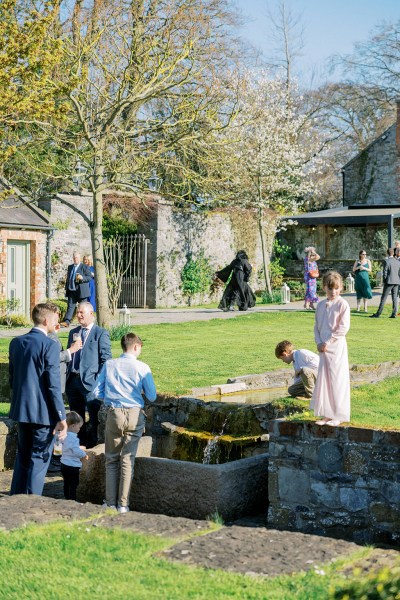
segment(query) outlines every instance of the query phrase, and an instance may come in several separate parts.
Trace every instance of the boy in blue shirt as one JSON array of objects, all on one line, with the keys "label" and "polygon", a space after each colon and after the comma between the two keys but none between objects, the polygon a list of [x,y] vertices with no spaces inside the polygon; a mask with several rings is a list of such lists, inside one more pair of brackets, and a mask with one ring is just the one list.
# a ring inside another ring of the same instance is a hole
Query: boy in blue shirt
[{"label": "boy in blue shirt", "polygon": [[111,508],[117,508],[120,513],[129,512],[129,496],[134,473],[134,464],[139,442],[145,427],[144,396],[151,402],[156,401],[156,390],[150,367],[146,364],[138,360],[143,345],[140,337],[133,333],[128,333],[122,337],[121,342],[123,353],[119,358],[107,360],[99,375],[93,394],[95,398],[102,398],[107,408],[105,431],[106,487],[106,497],[105,504]]}]

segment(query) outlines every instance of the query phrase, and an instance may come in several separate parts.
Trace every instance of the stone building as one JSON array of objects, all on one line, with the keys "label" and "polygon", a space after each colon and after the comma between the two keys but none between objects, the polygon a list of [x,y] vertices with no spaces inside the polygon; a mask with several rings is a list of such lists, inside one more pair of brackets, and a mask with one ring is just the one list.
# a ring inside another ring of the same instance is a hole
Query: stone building
[{"label": "stone building", "polygon": [[3,199],[0,205],[0,300],[18,300],[18,305],[14,312],[29,317],[32,309],[35,304],[46,299],[48,295],[50,271],[49,266],[49,242],[52,232],[52,228],[44,213],[39,209],[25,196],[18,190],[10,185],[5,179],[0,177],[0,193]]},{"label": "stone building", "polygon": [[305,246],[314,245],[321,257],[320,267],[339,269],[343,274],[350,269],[361,248],[366,249],[370,257],[380,260],[384,258],[386,247],[394,245],[395,239],[400,239],[400,101],[397,101],[397,120],[381,135],[346,164],[342,169],[343,181],[343,189],[342,206],[320,211],[289,216],[298,224],[281,233],[282,241],[290,246],[294,251],[293,260],[288,262],[288,273],[297,277],[302,271],[301,257]]}]

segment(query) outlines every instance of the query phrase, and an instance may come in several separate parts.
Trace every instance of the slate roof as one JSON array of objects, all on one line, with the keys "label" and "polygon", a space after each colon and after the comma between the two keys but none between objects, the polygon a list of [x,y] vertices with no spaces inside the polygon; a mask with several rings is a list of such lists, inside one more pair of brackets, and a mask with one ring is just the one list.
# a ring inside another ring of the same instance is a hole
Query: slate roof
[{"label": "slate roof", "polygon": [[[18,189],[14,187],[5,179],[0,176],[0,194],[2,199],[5,195],[5,199],[0,201],[0,228],[37,229],[46,230],[53,229],[48,220],[44,212],[34,205],[29,197],[25,196]],[[10,196],[5,193],[10,191]]]},{"label": "slate roof", "polygon": [[342,206],[329,209],[282,217],[284,220],[291,219],[296,221],[300,225],[334,224],[341,225],[375,223],[386,223],[390,222],[392,218],[396,219],[400,218],[400,206],[386,207],[378,206],[374,207],[368,206],[355,208]]}]

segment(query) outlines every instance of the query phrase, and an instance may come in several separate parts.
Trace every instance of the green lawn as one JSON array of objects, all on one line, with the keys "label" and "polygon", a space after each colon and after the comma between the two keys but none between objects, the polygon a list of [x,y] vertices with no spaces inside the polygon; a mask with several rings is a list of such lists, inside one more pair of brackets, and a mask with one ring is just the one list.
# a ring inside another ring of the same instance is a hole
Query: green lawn
[{"label": "green lawn", "polygon": [[345,578],[334,572],[339,566],[352,564],[355,559],[369,554],[372,550],[365,547],[343,561],[323,566],[318,573],[314,571],[272,578],[260,578],[189,566],[169,562],[157,554],[175,542],[169,540],[112,529],[93,527],[89,521],[46,525],[42,527],[31,525],[26,528],[7,532],[0,532],[0,570],[2,577],[0,596],[11,600],[24,598],[35,599],[57,598],[78,600],[83,599],[88,600],[101,598],[147,600],[213,599],[262,600],[323,600],[329,597],[329,586],[346,584]]},{"label": "green lawn", "polygon": [[[144,346],[141,358],[151,366],[159,393],[183,394],[189,392],[191,388],[226,382],[227,377],[284,368],[285,364],[275,358],[274,349],[277,343],[283,339],[289,339],[297,346],[316,350],[313,335],[314,314],[310,312],[267,312],[269,313],[247,314],[233,319],[217,319],[184,323],[138,326],[132,328],[143,338]],[[388,319],[390,308],[386,308],[382,318],[370,320],[364,313],[352,313],[351,328],[347,337],[349,349],[349,359],[351,363],[370,364],[397,359],[400,333],[400,320]],[[400,380],[395,380],[354,390],[352,394],[352,423],[387,427],[400,426],[400,404],[398,400],[400,389]],[[9,339],[0,339],[0,358],[7,356]],[[120,351],[119,342],[113,342],[113,353],[116,357]],[[65,344],[67,334],[63,334],[62,339]]]}]

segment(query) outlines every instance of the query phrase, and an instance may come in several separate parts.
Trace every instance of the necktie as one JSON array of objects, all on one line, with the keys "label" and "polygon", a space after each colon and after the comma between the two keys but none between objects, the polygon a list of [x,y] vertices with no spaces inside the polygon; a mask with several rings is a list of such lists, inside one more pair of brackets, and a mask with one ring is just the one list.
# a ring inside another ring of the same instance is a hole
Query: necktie
[{"label": "necktie", "polygon": [[75,280],[76,268],[74,265],[71,270],[70,278],[69,283],[69,288],[70,290],[74,290],[76,289]]},{"label": "necktie", "polygon": [[[79,371],[81,355],[81,350],[78,350],[74,355],[74,371],[80,372]],[[83,346],[85,342],[85,340],[89,331],[87,328],[82,328],[80,333],[82,341]]]}]

